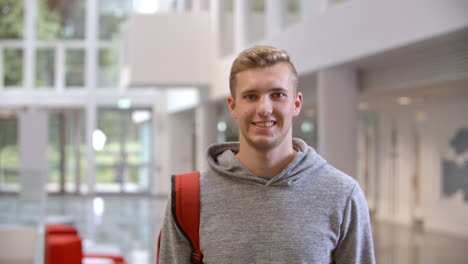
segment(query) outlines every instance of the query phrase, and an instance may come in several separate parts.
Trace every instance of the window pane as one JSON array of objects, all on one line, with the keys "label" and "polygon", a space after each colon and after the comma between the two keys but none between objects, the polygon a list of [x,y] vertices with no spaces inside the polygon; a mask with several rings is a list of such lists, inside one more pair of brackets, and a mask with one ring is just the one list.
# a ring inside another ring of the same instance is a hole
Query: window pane
[{"label": "window pane", "polygon": [[249,39],[248,38],[249,43],[252,43],[261,40],[265,38],[265,0],[254,0],[256,1],[251,1],[251,11],[250,13],[248,33]]},{"label": "window pane", "polygon": [[96,152],[96,167],[97,171],[96,176],[97,189],[101,189],[101,191],[112,190],[123,190],[127,192],[140,192],[148,191],[152,164],[152,113],[150,109],[136,110],[124,110],[104,109],[99,111],[98,118],[98,128],[105,139],[105,145]]},{"label": "window pane", "polygon": [[19,176],[18,172],[19,162],[19,158],[17,136],[17,120],[13,117],[9,118],[0,116],[0,188],[3,190],[7,190],[12,189],[7,187],[14,185],[18,187],[19,181]]},{"label": "window pane", "polygon": [[24,5],[24,1],[14,0],[0,0],[0,18],[1,16],[0,25],[0,39],[19,39],[23,38]]},{"label": "window pane", "polygon": [[49,134],[48,147],[48,165],[49,163],[48,185],[47,190],[55,192],[59,191],[60,177],[60,124],[61,120],[57,114],[49,114],[49,123],[48,130]]},{"label": "window pane", "polygon": [[99,49],[99,54],[98,83],[98,87],[109,88],[116,88],[118,84],[119,80],[118,69],[118,51],[115,49]]},{"label": "window pane", "polygon": [[3,59],[4,70],[3,82],[5,87],[20,86],[22,85],[23,77],[23,50],[18,48],[4,48]]},{"label": "window pane", "polygon": [[85,67],[84,69],[85,63],[85,53],[83,49],[71,49],[66,51],[66,72],[65,81],[67,87],[84,87],[84,77]]},{"label": "window pane", "polygon": [[132,0],[99,0],[99,39],[104,40],[109,40],[118,38],[120,34],[120,26],[127,18],[132,9]]},{"label": "window pane", "polygon": [[50,88],[54,86],[54,50],[50,48],[45,48],[41,49],[36,49],[36,88]]},{"label": "window pane", "polygon": [[301,5],[300,7],[301,1],[302,0],[287,0],[287,5],[286,22],[286,26],[288,26],[296,23],[300,21],[301,19],[301,15],[300,11]]},{"label": "window pane", "polygon": [[85,0],[77,0],[73,1],[61,0],[52,1],[46,0],[38,0],[37,12],[38,12],[36,23],[36,35],[37,39],[42,40],[71,39],[84,39],[85,25]]}]

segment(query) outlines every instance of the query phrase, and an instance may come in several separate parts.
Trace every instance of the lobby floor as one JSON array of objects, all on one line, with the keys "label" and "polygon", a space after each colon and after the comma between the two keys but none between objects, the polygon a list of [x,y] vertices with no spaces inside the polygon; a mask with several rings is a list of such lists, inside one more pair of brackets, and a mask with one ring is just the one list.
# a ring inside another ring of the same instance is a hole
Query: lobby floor
[{"label": "lobby floor", "polygon": [[[144,264],[155,263],[155,252],[157,235],[161,226],[165,205],[165,199],[151,197],[133,196],[106,195],[95,197],[89,197],[70,195],[62,196],[49,196],[46,208],[47,216],[51,218],[63,217],[74,222],[86,242],[104,248],[116,249],[124,254],[129,264]],[[468,238],[461,238],[444,234],[416,231],[406,227],[397,226],[386,223],[374,222],[373,225],[377,264],[468,264]],[[0,224],[26,224],[36,222],[40,214],[40,208],[20,202],[14,195],[0,195]]]}]

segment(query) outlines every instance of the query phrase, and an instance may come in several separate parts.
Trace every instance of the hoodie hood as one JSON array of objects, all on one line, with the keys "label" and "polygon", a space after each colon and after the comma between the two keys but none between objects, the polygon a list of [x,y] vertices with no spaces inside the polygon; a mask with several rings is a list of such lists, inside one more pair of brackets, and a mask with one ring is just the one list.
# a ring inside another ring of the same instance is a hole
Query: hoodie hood
[{"label": "hoodie hood", "polygon": [[296,184],[308,177],[312,177],[318,169],[319,169],[328,163],[311,147],[306,144],[303,140],[294,137],[293,142],[293,146],[298,153],[294,159],[277,175],[270,179],[256,176],[246,169],[235,156],[239,150],[239,143],[235,142],[231,142],[211,145],[208,150],[208,162],[211,169],[220,174],[225,176],[237,178],[241,180],[249,181],[253,184],[258,184],[266,186],[291,186]]}]

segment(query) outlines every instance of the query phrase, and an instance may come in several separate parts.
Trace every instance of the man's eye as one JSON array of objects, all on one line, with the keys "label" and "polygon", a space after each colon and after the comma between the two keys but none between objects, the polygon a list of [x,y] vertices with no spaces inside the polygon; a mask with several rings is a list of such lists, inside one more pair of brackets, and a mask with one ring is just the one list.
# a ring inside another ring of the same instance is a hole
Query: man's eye
[{"label": "man's eye", "polygon": [[282,98],[286,97],[286,94],[282,93],[275,93],[271,95],[273,96],[271,97],[279,99]]},{"label": "man's eye", "polygon": [[245,97],[244,98],[249,100],[253,100],[257,97],[254,95],[245,95]]}]

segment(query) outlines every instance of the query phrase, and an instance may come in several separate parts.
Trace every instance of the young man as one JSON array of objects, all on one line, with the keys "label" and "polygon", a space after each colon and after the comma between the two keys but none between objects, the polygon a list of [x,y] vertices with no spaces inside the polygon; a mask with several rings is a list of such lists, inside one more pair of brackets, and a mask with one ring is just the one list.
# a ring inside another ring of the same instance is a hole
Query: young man
[{"label": "young man", "polygon": [[[258,46],[243,51],[232,65],[230,79],[231,95],[227,100],[232,116],[237,120],[240,131],[240,143],[215,144],[208,149],[209,168],[200,174],[200,243],[204,263],[375,263],[370,222],[366,200],[357,182],[349,176],[331,166],[301,139],[292,139],[292,121],[300,112],[304,96],[297,90],[297,73],[286,52],[272,47]],[[169,202],[161,234],[160,263],[190,263],[191,246],[172,218]]]}]

